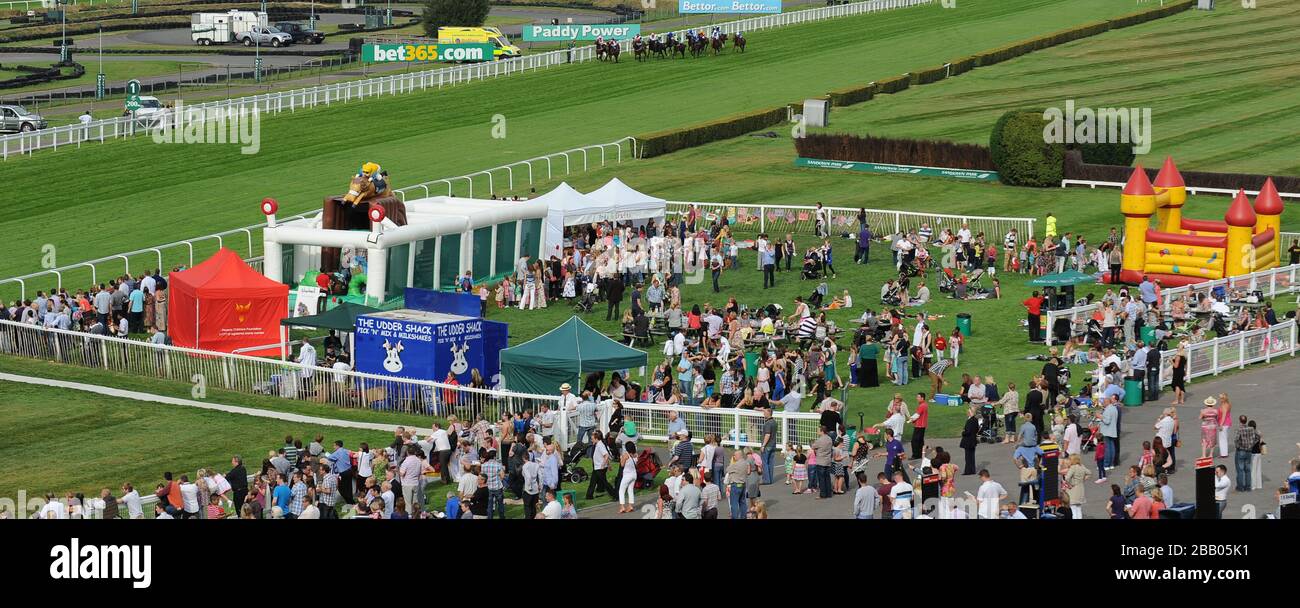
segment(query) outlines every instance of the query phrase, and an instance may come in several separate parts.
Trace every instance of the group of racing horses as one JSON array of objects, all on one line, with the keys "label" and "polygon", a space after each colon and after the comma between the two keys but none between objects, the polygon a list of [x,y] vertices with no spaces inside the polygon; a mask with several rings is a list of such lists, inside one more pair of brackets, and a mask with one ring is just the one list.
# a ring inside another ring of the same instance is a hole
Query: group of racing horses
[{"label": "group of racing horses", "polygon": [[[729,38],[732,40],[732,51],[744,52],[746,44],[743,34],[738,33],[733,36],[719,32],[709,36],[702,29],[699,33],[689,32],[685,40],[678,39],[671,31],[666,37],[651,36],[646,39],[638,37],[632,41],[632,49],[636,60],[641,61],[648,60],[652,55],[660,58],[679,57],[685,58],[688,52],[693,57],[699,57],[711,50],[714,55],[718,55],[724,49]],[[596,46],[597,59],[618,62],[621,49],[620,43],[615,39],[597,41]]]}]

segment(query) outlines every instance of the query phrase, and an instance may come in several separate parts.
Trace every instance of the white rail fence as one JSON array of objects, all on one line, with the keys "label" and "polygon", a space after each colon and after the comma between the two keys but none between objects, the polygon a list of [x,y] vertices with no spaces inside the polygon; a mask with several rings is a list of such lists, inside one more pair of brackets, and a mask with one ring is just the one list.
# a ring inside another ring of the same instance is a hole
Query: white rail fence
[{"label": "white rail fence", "polygon": [[[1300,286],[1297,282],[1300,265],[1291,265],[1258,272],[1161,290],[1160,310],[1164,313],[1170,313],[1174,301],[1185,298],[1188,303],[1188,311],[1192,309],[1197,297],[1201,294],[1209,294],[1220,288],[1227,292],[1236,291],[1252,292],[1260,291],[1265,299],[1300,292]],[[1084,333],[1087,323],[1100,307],[1100,301],[1090,304],[1046,312],[1046,344],[1050,346],[1055,338],[1053,330],[1058,319],[1065,318],[1070,320],[1072,336]]]},{"label": "white rail fence", "polygon": [[[195,244],[235,247],[234,240],[239,239],[241,251],[246,241],[247,262],[260,272],[262,259],[259,253],[261,245],[261,232],[265,227],[265,222],[212,234],[108,256],[10,278],[0,278],[0,286],[11,282],[19,285],[19,298],[26,300],[28,283],[53,279],[55,288],[63,288],[65,274],[79,273],[72,276],[72,280],[84,279],[88,271],[90,282],[83,285],[98,284],[100,275],[117,277],[131,272],[132,263],[166,271],[169,262],[173,264],[183,261],[191,267],[195,264]],[[394,190],[404,202],[411,196],[429,196],[442,193],[432,191],[430,187],[440,184],[446,185],[448,195],[452,194],[454,186],[467,186],[466,196],[473,197],[475,179],[486,180],[489,193],[496,193],[494,176],[505,175],[507,188],[514,189],[514,170],[527,168],[527,183],[534,184],[534,164],[539,174],[543,162],[548,181],[558,174],[562,158],[564,175],[587,171],[598,157],[600,167],[636,158],[637,140],[630,136],[612,142],[578,147],[459,176],[430,181]],[[276,219],[281,222],[313,216],[320,212],[310,212]],[[183,257],[176,259],[174,250],[184,247]],[[35,289],[44,289],[51,286],[36,284]],[[624,146],[628,146],[628,154],[624,154]],[[105,271],[104,265],[112,267]]]},{"label": "white rail fence", "polygon": [[[1272,361],[1276,357],[1295,356],[1297,351],[1297,321],[1292,319],[1267,328],[1252,330],[1228,336],[1191,344],[1187,348],[1187,380],[1208,376],[1214,376],[1231,369],[1242,369],[1249,364]],[[1172,361],[1177,351],[1170,350],[1161,352],[1161,386],[1168,386],[1172,381]]]},{"label": "white rail fence", "polygon": [[[1070,186],[1086,186],[1093,190],[1098,187],[1113,188],[1123,188],[1126,184],[1122,182],[1067,179],[1062,179],[1060,187],[1064,188]],[[1230,189],[1206,187],[1187,186],[1186,189],[1189,194],[1195,195],[1204,193],[1209,194],[1233,196],[1237,193],[1238,189]],[[1279,192],[1279,196],[1283,198],[1295,198],[1300,199],[1300,193],[1293,193]],[[1258,196],[1259,190],[1244,190],[1248,196]]]},{"label": "white rail fence", "polygon": [[[868,223],[877,238],[893,232],[919,229],[925,223],[938,235],[945,228],[951,228],[955,234],[963,223],[969,223],[972,234],[985,233],[986,238],[1000,243],[1003,235],[1015,227],[1023,241],[1033,234],[1036,219],[924,213],[892,210],[864,209]],[[776,234],[787,232],[802,233],[815,233],[816,206],[694,202],[668,202],[668,211],[682,214],[695,207],[708,216],[723,216],[734,218],[733,229]],[[822,207],[830,216],[828,234],[837,235],[843,232],[857,234],[859,209],[847,207]]]},{"label": "white rail fence", "polygon": [[[722,443],[735,449],[744,447],[757,448],[762,446],[764,415],[761,411],[731,408],[714,408],[708,409],[692,406],[651,404],[647,403],[622,403],[622,410],[625,420],[634,422],[641,437],[648,440],[667,441],[671,439],[667,432],[669,411],[675,411],[686,426],[694,443],[702,444],[706,434],[712,433],[722,438]],[[783,450],[786,445],[795,444],[807,447],[817,438],[820,425],[820,415],[816,413],[773,411],[773,418],[778,425],[775,440],[777,448]],[[570,431],[574,434],[570,441],[576,439],[576,431]],[[602,426],[608,431],[607,419]]]},{"label": "white rail fence", "polygon": [[497,391],[301,365],[294,362],[149,343],[141,341],[0,321],[0,353],[88,368],[205,386],[206,391],[226,391],[247,395],[260,395],[332,405],[338,407],[437,417],[453,414],[472,422],[478,415],[494,421],[504,412],[519,413],[526,409],[536,411],[543,402],[558,403],[556,396]]},{"label": "white rail fence", "polygon": [[556,167],[562,156],[564,175],[570,175],[574,170],[575,157],[581,157],[581,173],[589,170],[594,155],[599,154],[599,166],[604,167],[609,159],[620,165],[624,158],[624,145],[629,145],[628,158],[635,159],[638,142],[635,137],[628,136],[613,142],[589,145],[544,155],[460,176],[433,180],[393,190],[404,202],[411,196],[427,197],[440,194],[430,189],[434,186],[446,186],[446,194],[451,197],[455,185],[463,183],[467,188],[465,196],[473,198],[475,177],[482,176],[486,179],[488,194],[496,194],[496,183],[494,177],[505,175],[507,190],[515,189],[514,169],[526,170],[527,185],[534,185],[535,170],[540,173],[540,164],[545,163],[545,180],[552,180],[556,174]]},{"label": "white rail fence", "polygon": [[[210,102],[187,104],[188,108],[225,110],[233,113],[257,111],[270,114],[361,100],[387,95],[395,95],[440,88],[546,69],[559,65],[596,60],[595,47],[591,45],[529,55],[509,60],[447,67],[415,72]],[[31,154],[41,149],[73,146],[79,148],[83,142],[99,142],[138,135],[149,131],[147,126],[128,116],[94,121],[86,125],[71,125],[21,133],[0,137],[0,159]],[[935,0],[871,0],[863,2],[736,20],[715,25],[724,33],[733,34],[738,31],[754,31],[928,4]],[[630,41],[622,41],[624,48],[630,48]],[[675,32],[682,36],[686,29]]]}]

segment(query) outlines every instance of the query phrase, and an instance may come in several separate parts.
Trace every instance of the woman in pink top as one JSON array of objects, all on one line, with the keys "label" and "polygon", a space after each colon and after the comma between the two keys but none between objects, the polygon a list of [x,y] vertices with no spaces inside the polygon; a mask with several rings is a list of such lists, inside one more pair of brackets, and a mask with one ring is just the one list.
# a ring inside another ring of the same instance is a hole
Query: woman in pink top
[{"label": "woman in pink top", "polygon": [[1225,393],[1220,393],[1219,398],[1220,403],[1219,408],[1218,433],[1219,456],[1226,458],[1228,455],[1228,437],[1232,424],[1232,406],[1228,397]]},{"label": "woman in pink top", "polygon": [[1213,397],[1207,397],[1204,401],[1205,407],[1200,411],[1201,431],[1202,458],[1212,456],[1218,432],[1220,412],[1217,400]]}]

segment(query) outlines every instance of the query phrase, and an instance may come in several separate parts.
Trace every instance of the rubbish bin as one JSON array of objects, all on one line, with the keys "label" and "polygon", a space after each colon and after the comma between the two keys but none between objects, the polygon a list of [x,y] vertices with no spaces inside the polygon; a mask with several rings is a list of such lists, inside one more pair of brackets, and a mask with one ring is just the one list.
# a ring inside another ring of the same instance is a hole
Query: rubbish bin
[{"label": "rubbish bin", "polygon": [[956,316],[956,325],[963,336],[967,337],[971,336],[971,316],[967,313],[958,313]]},{"label": "rubbish bin", "polygon": [[1139,338],[1142,344],[1154,344],[1155,326],[1144,325],[1139,332]]},{"label": "rubbish bin", "polygon": [[1125,378],[1124,386],[1125,394],[1123,402],[1125,406],[1140,406],[1143,402],[1142,385],[1142,381],[1134,378]]}]

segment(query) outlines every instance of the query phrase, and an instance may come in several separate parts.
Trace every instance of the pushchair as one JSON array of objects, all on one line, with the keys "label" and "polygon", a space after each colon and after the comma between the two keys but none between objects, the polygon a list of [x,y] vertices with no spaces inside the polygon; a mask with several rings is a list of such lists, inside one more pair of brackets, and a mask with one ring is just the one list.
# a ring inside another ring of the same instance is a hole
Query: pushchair
[{"label": "pushchair", "polygon": [[990,404],[983,404],[980,409],[980,429],[978,439],[981,443],[997,443],[1001,441],[1001,433],[1002,423],[1000,418],[996,414],[995,408]]},{"label": "pushchair", "polygon": [[819,257],[815,255],[811,255],[804,258],[801,278],[807,280],[817,280],[821,278],[822,265]]},{"label": "pushchair", "polygon": [[821,282],[808,298],[808,303],[815,308],[822,308],[824,299],[828,292],[828,286],[826,282]]},{"label": "pushchair", "polygon": [[903,279],[919,276],[924,274],[924,270],[918,262],[914,259],[909,262],[906,261],[901,264],[898,273],[898,278]]},{"label": "pushchair", "polygon": [[956,285],[957,279],[952,269],[945,267],[939,279],[938,287],[941,292],[952,292]]},{"label": "pushchair", "polygon": [[561,474],[561,478],[571,483],[582,483],[588,479],[588,474],[584,469],[579,466],[581,460],[586,454],[589,447],[585,442],[579,441],[570,447],[569,451],[565,454]]},{"label": "pushchair", "polygon": [[591,312],[595,305],[596,295],[595,288],[591,289],[584,289],[582,296],[578,298],[574,306],[575,313],[587,314]]},{"label": "pushchair", "polygon": [[986,291],[982,284],[981,280],[985,273],[984,268],[977,268],[969,274],[967,278],[967,287],[970,293],[983,293]]},{"label": "pushchair", "polygon": [[659,472],[662,466],[661,460],[652,448],[645,448],[637,455],[636,464],[637,475],[635,485],[635,489],[643,489],[653,487],[655,483],[655,479]]}]

